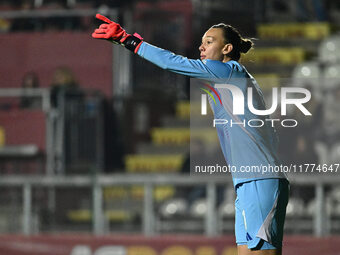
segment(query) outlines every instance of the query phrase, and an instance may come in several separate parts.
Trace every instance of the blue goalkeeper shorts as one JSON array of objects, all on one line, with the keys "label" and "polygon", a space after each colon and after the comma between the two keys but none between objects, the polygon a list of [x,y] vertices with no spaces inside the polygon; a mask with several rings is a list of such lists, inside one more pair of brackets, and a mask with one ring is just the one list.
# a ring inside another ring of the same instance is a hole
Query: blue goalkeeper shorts
[{"label": "blue goalkeeper shorts", "polygon": [[283,231],[287,205],[289,196],[289,182],[285,179],[280,179],[263,179],[242,183],[236,186],[236,191],[237,197],[235,201],[235,232],[237,245],[247,245],[249,249],[255,250],[278,249],[282,247]]}]

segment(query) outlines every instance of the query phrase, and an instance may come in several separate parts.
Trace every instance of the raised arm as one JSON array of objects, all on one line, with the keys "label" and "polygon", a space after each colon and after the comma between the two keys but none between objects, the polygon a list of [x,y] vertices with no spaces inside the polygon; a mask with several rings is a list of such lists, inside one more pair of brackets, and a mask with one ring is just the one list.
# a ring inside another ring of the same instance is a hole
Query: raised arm
[{"label": "raised arm", "polygon": [[205,63],[200,60],[189,59],[180,55],[177,55],[167,50],[162,49],[154,46],[145,42],[143,42],[140,47],[137,53],[138,55],[163,69],[167,70],[192,77],[199,78],[205,78],[209,79],[217,78],[217,75],[211,71],[209,67],[209,63]]},{"label": "raised arm", "polygon": [[[143,38],[139,35],[135,33],[134,35],[129,34],[118,24],[99,14],[95,17],[105,22],[97,29],[96,29],[92,35],[93,38],[101,39],[105,39],[121,45],[163,69],[196,78],[207,79],[214,79],[220,77],[229,77],[232,70],[232,67],[228,65],[223,65],[220,61],[206,60],[203,61],[190,59],[173,53],[169,51],[156,47],[143,41]],[[220,68],[216,68],[216,64],[220,66]]]}]

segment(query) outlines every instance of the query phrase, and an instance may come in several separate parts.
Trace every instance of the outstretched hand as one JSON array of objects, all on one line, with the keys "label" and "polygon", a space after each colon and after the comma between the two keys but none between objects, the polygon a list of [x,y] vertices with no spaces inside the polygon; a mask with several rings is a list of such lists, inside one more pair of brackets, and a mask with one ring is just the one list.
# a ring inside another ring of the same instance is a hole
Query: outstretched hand
[{"label": "outstretched hand", "polygon": [[117,23],[112,21],[106,17],[100,14],[96,14],[96,18],[106,22],[102,24],[92,33],[92,37],[98,39],[102,39],[113,40],[114,42],[121,43],[125,40],[128,35],[124,29]]},{"label": "outstretched hand", "polygon": [[143,39],[139,34],[135,33],[133,35],[126,33],[126,31],[117,23],[112,21],[106,17],[100,14],[96,14],[96,18],[106,22],[102,24],[92,33],[92,37],[98,39],[106,39],[115,43],[123,46],[127,49],[135,53],[137,53],[138,50],[143,41]]}]

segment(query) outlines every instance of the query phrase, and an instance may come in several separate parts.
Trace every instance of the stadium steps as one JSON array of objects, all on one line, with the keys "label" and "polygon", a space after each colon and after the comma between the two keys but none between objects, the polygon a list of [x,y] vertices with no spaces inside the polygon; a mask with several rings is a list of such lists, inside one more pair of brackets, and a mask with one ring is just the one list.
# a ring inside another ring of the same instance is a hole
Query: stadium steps
[{"label": "stadium steps", "polygon": [[323,39],[329,36],[331,32],[331,27],[329,23],[323,22],[315,22],[297,23],[279,23],[261,24],[257,26],[257,32],[258,36],[262,39],[292,39],[301,38],[311,40],[318,40]]},{"label": "stadium steps", "polygon": [[[134,215],[133,214],[130,210],[116,210],[110,209],[112,210],[105,210],[104,213],[105,219],[111,222],[124,222],[128,221],[132,219]],[[66,213],[67,219],[73,222],[84,223],[93,221],[92,220],[92,210],[86,209],[79,209],[75,210],[70,210]]]},{"label": "stadium steps", "polygon": [[246,64],[250,62],[254,63],[256,65],[270,64],[285,65],[295,65],[303,62],[306,58],[307,53],[305,49],[301,47],[268,47],[264,48],[256,48],[249,51],[246,55],[242,56],[242,62]]},{"label": "stadium steps", "polygon": [[176,117],[179,119],[189,119],[190,115],[190,102],[188,101],[179,101],[176,105]]},{"label": "stadium steps", "polygon": [[245,65],[248,71],[255,76],[257,74],[262,74],[269,73],[278,75],[280,77],[291,77],[291,73],[294,71],[295,66],[315,57],[315,49],[308,50],[305,48],[300,46],[296,47],[257,47],[253,50],[252,50],[246,55],[242,56],[240,62]]},{"label": "stadium steps", "polygon": [[[188,101],[182,101],[177,103],[176,108],[176,113],[172,116],[166,116],[161,121],[161,127],[150,129],[151,141],[147,143],[141,143],[137,145],[137,149],[135,154],[126,155],[125,160],[125,169],[127,173],[177,173],[181,171],[184,162],[189,152],[190,131],[189,127],[190,105]],[[154,195],[155,201],[163,201],[174,196],[176,191],[176,187],[169,185],[167,186],[156,186],[154,190]],[[125,188],[125,192],[130,192],[130,197],[135,200],[143,199],[144,193],[143,187],[136,185],[134,185],[129,188]],[[115,194],[115,190],[110,190],[111,194]],[[119,190],[116,192],[123,194],[125,193]],[[109,201],[113,199],[108,198]]]},{"label": "stadium steps", "polygon": [[275,73],[282,77],[290,77],[294,67],[298,64],[316,57],[316,53],[321,41],[322,40],[330,35],[332,29],[329,23],[321,22],[300,23],[292,22],[281,23],[261,24],[257,26],[257,35],[260,40],[254,40],[255,44],[255,49],[251,51],[241,59],[241,62],[246,65],[247,69],[253,74],[260,73]]},{"label": "stadium steps", "polygon": [[319,46],[322,40],[312,40],[305,38],[275,39],[262,39],[262,38],[259,40],[255,40],[255,48],[259,48],[278,47],[302,47],[308,52],[313,52],[313,53],[317,52]]},{"label": "stadium steps", "polygon": [[[193,123],[193,121],[200,121],[200,119],[199,117],[202,117],[201,120],[203,120],[203,122],[206,122],[206,118],[201,116],[201,106],[200,102],[180,101],[176,104],[176,115],[175,117],[182,120],[186,120],[188,124],[187,126],[192,125],[198,125],[201,123]],[[194,116],[195,117],[194,119],[190,119],[190,115]],[[211,111],[208,111],[208,115],[210,112]]]},{"label": "stadium steps", "polygon": [[[130,186],[109,186],[103,188],[103,198],[105,203],[105,207],[104,214],[107,221],[112,222],[130,222],[134,220],[139,213],[143,202],[144,196],[144,190],[143,186],[137,185],[132,185]],[[66,216],[68,220],[74,222],[78,223],[82,223],[91,222],[92,218],[92,210],[85,208],[83,209],[71,209],[66,212]],[[169,198],[173,197],[175,190],[172,186],[168,185],[160,185],[154,187],[153,197],[156,202],[161,202]]]},{"label": "stadium steps", "polygon": [[180,171],[181,168],[184,161],[185,155],[181,154],[166,154],[168,155],[162,154],[129,154],[131,155],[126,155],[125,160],[126,171],[129,173],[171,173]]},{"label": "stadium steps", "polygon": [[162,118],[161,122],[161,126],[172,128],[188,127],[190,125],[190,121],[189,118],[179,118],[175,116],[167,116],[163,118]]},{"label": "stadium steps", "polygon": [[[200,111],[202,106],[198,105],[197,105],[195,109],[192,112],[193,118],[190,119],[190,115],[184,118],[180,118],[172,116],[168,116],[163,118],[161,122],[161,127],[172,128],[181,128],[206,127],[207,125],[207,116],[212,115],[210,111],[208,111],[208,115],[206,116],[202,116]],[[277,84],[278,80],[278,76],[274,74],[263,74],[259,77],[266,82],[265,86],[273,86],[267,83],[271,81],[271,84]],[[188,105],[190,108],[190,104],[188,101]]]},{"label": "stadium steps", "polygon": [[280,78],[283,77],[287,78],[292,76],[291,75],[291,74],[294,69],[296,65],[295,64],[287,65],[270,64],[256,65],[252,63],[248,63],[246,64],[242,62],[241,63],[246,65],[247,70],[252,74],[256,74],[273,73],[277,74]]},{"label": "stadium steps", "polygon": [[179,145],[175,146],[169,145],[155,145],[151,143],[140,143],[139,145],[138,143],[136,150],[136,154],[163,154],[161,155],[168,154],[183,154],[188,153],[189,149],[189,145],[186,144],[181,146]]},{"label": "stadium steps", "polygon": [[[143,186],[137,185],[132,185],[130,186],[108,186],[104,187],[103,191],[103,195],[106,206],[112,208],[117,209],[116,201],[120,201],[119,207],[123,205],[128,207],[134,210],[140,210],[140,204],[134,202],[137,201],[142,201],[144,197],[144,191]],[[172,186],[168,185],[160,185],[154,187],[154,192],[153,196],[156,201],[161,201],[167,198],[173,194]]]},{"label": "stadium steps", "polygon": [[215,129],[209,128],[199,128],[195,129],[185,128],[154,128],[151,133],[152,140],[155,145],[184,145],[190,143],[190,138],[199,138],[203,140],[208,143],[212,143],[216,142],[217,137]]},{"label": "stadium steps", "polygon": [[5,130],[1,125],[0,127],[0,147],[4,146],[5,144]]},{"label": "stadium steps", "polygon": [[190,138],[198,137],[204,140],[209,144],[218,142],[215,130],[210,128],[201,128],[190,130],[189,123],[190,109],[190,105],[189,101],[179,101],[176,106],[176,112],[175,116],[166,116],[162,121],[162,126],[150,129],[151,142],[147,143],[142,143],[137,146],[136,154],[130,154],[125,157],[125,167],[127,172],[132,173],[148,173],[165,172],[170,173],[180,171],[185,158],[189,152]]},{"label": "stadium steps", "polygon": [[260,86],[262,90],[268,90],[274,87],[279,87],[280,85],[280,78],[278,74],[274,73],[259,73],[253,75],[256,80]]},{"label": "stadium steps", "polygon": [[[141,143],[137,146],[136,153],[125,156],[125,168],[128,173],[156,173],[163,172],[170,173],[182,171],[181,170],[183,163],[189,152],[190,140],[192,138],[199,138],[204,140],[208,144],[216,144],[218,141],[216,131],[211,128],[204,128],[190,129],[189,123],[190,109],[190,105],[189,101],[179,101],[176,106],[176,112],[175,116],[166,116],[162,121],[163,126],[150,129],[151,142],[145,143]],[[196,123],[198,128],[200,123]],[[201,121],[199,118],[197,122]]]},{"label": "stadium steps", "polygon": [[190,130],[188,127],[180,128],[164,128],[160,127],[162,128],[153,128],[151,131],[151,137],[153,144],[158,145],[177,145],[181,146],[184,145],[189,144],[190,140]]}]

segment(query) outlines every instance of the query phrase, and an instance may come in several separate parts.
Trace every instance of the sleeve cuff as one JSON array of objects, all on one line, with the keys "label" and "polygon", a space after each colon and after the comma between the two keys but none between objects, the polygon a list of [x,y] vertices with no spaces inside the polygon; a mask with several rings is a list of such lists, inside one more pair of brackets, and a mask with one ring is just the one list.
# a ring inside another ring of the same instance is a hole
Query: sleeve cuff
[{"label": "sleeve cuff", "polygon": [[140,56],[144,58],[145,52],[145,48],[147,44],[147,43],[143,41],[140,45],[138,51],[136,53]]}]

